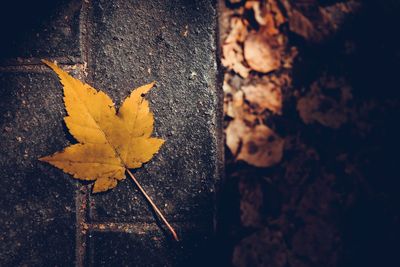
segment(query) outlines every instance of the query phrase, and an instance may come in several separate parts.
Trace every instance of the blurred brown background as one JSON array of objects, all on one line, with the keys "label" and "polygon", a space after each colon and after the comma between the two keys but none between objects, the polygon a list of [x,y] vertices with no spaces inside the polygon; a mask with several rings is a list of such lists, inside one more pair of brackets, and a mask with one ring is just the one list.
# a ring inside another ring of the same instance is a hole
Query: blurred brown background
[{"label": "blurred brown background", "polygon": [[399,266],[400,211],[399,176],[397,171],[399,147],[399,87],[398,80],[400,68],[399,21],[400,1],[277,0],[257,1],[233,1],[221,1],[220,11],[221,61],[224,71],[224,102],[226,145],[226,177],[219,198],[219,234],[225,246],[225,264],[237,266],[302,267],[309,266]]}]

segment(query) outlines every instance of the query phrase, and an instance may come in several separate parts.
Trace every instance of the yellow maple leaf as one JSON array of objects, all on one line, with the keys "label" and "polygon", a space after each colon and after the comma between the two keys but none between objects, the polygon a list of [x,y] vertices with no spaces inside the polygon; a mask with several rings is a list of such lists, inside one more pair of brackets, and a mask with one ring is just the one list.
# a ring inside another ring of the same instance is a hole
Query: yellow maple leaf
[{"label": "yellow maple leaf", "polygon": [[68,114],[64,119],[69,131],[79,143],[69,146],[62,151],[39,159],[53,165],[81,180],[95,181],[92,193],[103,192],[115,187],[118,181],[125,179],[125,170],[129,172],[129,168],[139,168],[144,163],[148,162],[159,149],[165,140],[151,137],[153,131],[154,119],[153,115],[150,111],[148,101],[144,99],[144,95],[154,86],[154,82],[138,88],[132,92],[130,96],[126,98],[117,113],[112,100],[108,95],[74,78],[53,63],[43,59],[44,63],[54,70],[59,77],[64,89],[64,101],[66,110]]}]

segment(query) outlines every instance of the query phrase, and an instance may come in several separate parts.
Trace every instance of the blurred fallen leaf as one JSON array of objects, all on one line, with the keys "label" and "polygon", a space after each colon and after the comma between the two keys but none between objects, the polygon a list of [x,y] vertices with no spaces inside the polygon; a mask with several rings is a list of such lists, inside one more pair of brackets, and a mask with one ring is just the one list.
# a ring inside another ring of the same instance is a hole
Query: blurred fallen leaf
[{"label": "blurred fallen leaf", "polygon": [[230,24],[231,30],[224,43],[243,42],[245,40],[248,33],[247,27],[245,21],[239,18],[235,17],[233,17],[230,22]]},{"label": "blurred fallen leaf", "polygon": [[289,30],[299,35],[308,40],[318,41],[322,38],[321,37],[317,31],[315,30],[314,26],[310,20],[305,16],[303,14],[296,10],[292,10],[289,17]]},{"label": "blurred fallen leaf", "polygon": [[284,140],[278,136],[268,127],[264,125],[258,125],[253,128],[251,132],[246,134],[242,138],[242,146],[240,152],[237,157],[237,160],[242,160],[248,163],[257,167],[268,167],[276,164],[280,162],[282,158],[284,145]]},{"label": "blurred fallen leaf", "polygon": [[228,1],[232,4],[238,4],[242,2],[244,0],[230,0]]},{"label": "blurred fallen leaf", "polygon": [[263,34],[259,33],[252,33],[248,35],[246,40],[244,44],[244,57],[249,66],[254,70],[259,72],[266,73],[270,72],[279,68],[280,66],[280,53],[275,49],[271,46],[271,41],[268,37]]},{"label": "blurred fallen leaf", "polygon": [[247,29],[245,24],[243,20],[238,18],[231,18],[231,30],[229,34],[224,42],[222,46],[222,54],[223,56],[221,60],[222,65],[227,68],[237,73],[244,78],[248,77],[250,70],[245,64],[244,61],[242,44],[245,39],[247,35]]},{"label": "blurred fallen leaf", "polygon": [[281,161],[283,153],[284,140],[277,135],[268,127],[264,125],[257,125],[254,127],[249,127],[243,120],[235,119],[230,122],[226,130],[226,143],[228,147],[237,160],[242,160],[253,166],[260,167],[268,167],[276,164]]},{"label": "blurred fallen leaf", "polygon": [[233,94],[233,96],[232,100],[228,102],[225,106],[226,106],[226,112],[225,114],[232,118],[235,118],[239,120],[242,120],[250,124],[252,124],[257,121],[258,117],[252,113],[252,111],[250,107],[244,103],[244,95],[243,91],[240,90]]},{"label": "blurred fallen leaf", "polygon": [[237,119],[235,119],[229,123],[229,125],[226,130],[226,143],[228,147],[231,151],[233,155],[237,155],[238,152],[240,147],[241,141],[243,137],[251,132],[251,128],[246,125],[243,120]]},{"label": "blurred fallen leaf", "polygon": [[342,2],[322,7],[320,6],[316,9],[309,9],[315,12],[308,14],[307,9],[301,10],[291,7],[290,3],[287,0],[285,6],[288,16],[289,30],[297,34],[310,42],[321,42],[339,30],[347,19],[349,15],[356,13],[360,9],[361,5],[360,1],[354,1],[350,0],[345,3]]},{"label": "blurred fallen leaf", "polygon": [[243,112],[244,99],[243,98],[244,95],[242,91],[238,91],[235,93],[233,93],[232,99],[229,103],[226,112],[226,114],[232,118],[239,117],[244,117],[240,114]]},{"label": "blurred fallen leaf", "polygon": [[221,60],[222,65],[233,71],[237,73],[244,78],[248,77],[250,70],[249,68],[244,65],[243,49],[242,48],[238,43],[229,43],[231,44],[227,44],[223,45],[222,49],[223,57]]},{"label": "blurred fallen leaf", "polygon": [[[347,122],[349,110],[348,103],[352,98],[351,88],[342,80],[331,79],[324,77],[320,80],[315,82],[311,85],[311,91],[298,100],[297,107],[299,114],[304,123],[309,124],[317,122],[324,126],[335,129],[339,128],[343,124]],[[330,97],[333,93],[338,94],[339,98]]]},{"label": "blurred fallen leaf", "polygon": [[270,82],[268,83],[259,83],[252,85],[244,86],[241,88],[245,95],[245,99],[255,106],[255,109],[260,113],[267,109],[277,114],[281,114],[282,106],[282,95],[281,88],[274,84]]},{"label": "blurred fallen leaf", "polygon": [[285,22],[286,20],[281,11],[276,1],[271,0],[269,1],[247,1],[245,5],[245,9],[252,9],[254,14],[254,18],[257,23],[264,29],[264,31],[271,35],[279,34],[279,30],[278,28],[281,24]]}]

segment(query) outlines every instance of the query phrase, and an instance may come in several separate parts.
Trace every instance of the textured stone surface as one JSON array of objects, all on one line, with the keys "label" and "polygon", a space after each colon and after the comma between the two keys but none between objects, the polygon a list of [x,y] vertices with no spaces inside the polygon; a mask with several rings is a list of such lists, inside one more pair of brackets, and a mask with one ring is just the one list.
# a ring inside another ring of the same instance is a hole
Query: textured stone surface
[{"label": "textured stone surface", "polygon": [[[21,58],[44,58],[65,57],[65,62],[72,62],[74,57],[79,57],[81,53],[79,32],[80,33],[79,19],[82,5],[82,1],[78,0],[49,0],[29,1],[17,0],[15,1],[3,1],[0,5],[0,33],[3,40],[0,45],[0,64],[16,64],[20,63]],[[37,63],[37,60],[33,60],[32,63]]]},{"label": "textured stone surface", "polygon": [[193,225],[181,234],[184,238],[178,243],[168,239],[156,228],[148,229],[140,225],[141,230],[140,233],[124,233],[102,232],[95,232],[91,233],[91,244],[88,249],[92,252],[88,253],[92,256],[91,262],[96,266],[206,266],[214,261],[212,248],[209,244],[209,237],[203,233],[210,233],[210,229],[197,228],[197,231],[193,231]]},{"label": "textured stone surface", "polygon": [[[218,176],[217,126],[219,117],[216,83],[215,34],[216,16],[212,1],[94,1],[90,14],[93,20],[90,36],[92,48],[89,59],[89,68],[93,69],[92,81],[95,87],[107,91],[118,104],[136,87],[155,80],[157,85],[148,96],[155,116],[155,135],[166,139],[166,143],[152,161],[136,172],[137,179],[141,182],[149,194],[167,215],[171,220],[191,220],[202,219],[206,221],[212,220],[213,204],[213,186]],[[109,193],[91,196],[92,207],[91,216],[93,220],[126,221],[154,220],[147,206],[131,181],[125,180]]]},{"label": "textured stone surface", "polygon": [[55,76],[47,74],[29,73],[0,73],[0,130],[1,134],[0,145],[1,149],[0,158],[0,197],[0,266],[20,266],[71,265],[74,260],[75,242],[75,218],[74,181],[69,177],[61,172],[38,161],[38,157],[57,151],[67,144],[66,135],[63,129],[62,121],[63,113],[62,92]]}]

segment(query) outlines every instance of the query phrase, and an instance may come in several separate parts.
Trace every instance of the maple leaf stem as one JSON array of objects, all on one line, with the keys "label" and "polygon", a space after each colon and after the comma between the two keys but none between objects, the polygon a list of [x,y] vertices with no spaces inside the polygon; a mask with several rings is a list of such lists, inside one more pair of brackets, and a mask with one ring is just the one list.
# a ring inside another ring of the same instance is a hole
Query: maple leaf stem
[{"label": "maple leaf stem", "polygon": [[137,180],[134,176],[129,169],[126,169],[129,175],[141,192],[145,197],[152,207],[157,214],[162,220],[168,228],[176,241],[179,241],[178,235],[176,233],[174,229],[169,223],[155,204],[145,191]]}]

